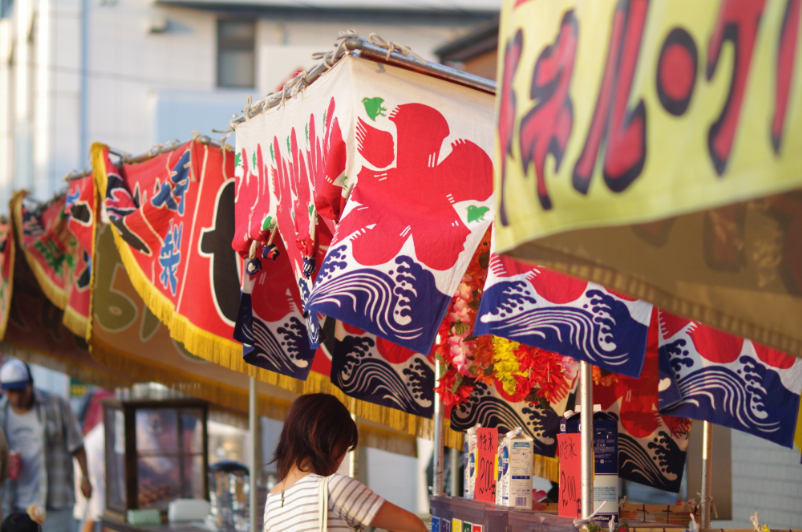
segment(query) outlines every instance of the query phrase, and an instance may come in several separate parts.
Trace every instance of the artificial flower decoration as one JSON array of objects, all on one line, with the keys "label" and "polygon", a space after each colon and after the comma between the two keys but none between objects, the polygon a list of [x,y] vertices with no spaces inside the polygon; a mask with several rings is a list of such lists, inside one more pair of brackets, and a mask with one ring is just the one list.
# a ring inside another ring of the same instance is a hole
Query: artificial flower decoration
[{"label": "artificial flower decoration", "polygon": [[473,336],[474,325],[487,273],[489,259],[491,230],[488,231],[477,249],[451,303],[445,319],[441,324],[433,351],[445,368],[436,389],[448,409],[467,401],[473,391],[475,382],[482,382],[489,386],[499,385],[513,402],[529,401],[543,404],[556,403],[564,398],[577,374],[579,364],[571,358],[546,351],[503,338],[490,335],[477,337]]}]

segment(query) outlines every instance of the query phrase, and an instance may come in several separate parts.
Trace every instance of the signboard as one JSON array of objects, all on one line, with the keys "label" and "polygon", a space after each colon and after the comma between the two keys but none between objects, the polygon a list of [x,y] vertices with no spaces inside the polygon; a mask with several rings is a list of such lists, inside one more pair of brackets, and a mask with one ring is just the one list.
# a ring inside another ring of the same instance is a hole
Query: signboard
[{"label": "signboard", "polygon": [[495,504],[495,495],[497,479],[494,469],[498,445],[498,431],[494,428],[488,428],[482,427],[477,430],[477,467],[474,499]]},{"label": "signboard", "polygon": [[562,433],[557,435],[560,460],[560,471],[558,515],[562,517],[569,517],[574,518],[581,517],[581,482],[580,441],[581,437],[580,433]]}]

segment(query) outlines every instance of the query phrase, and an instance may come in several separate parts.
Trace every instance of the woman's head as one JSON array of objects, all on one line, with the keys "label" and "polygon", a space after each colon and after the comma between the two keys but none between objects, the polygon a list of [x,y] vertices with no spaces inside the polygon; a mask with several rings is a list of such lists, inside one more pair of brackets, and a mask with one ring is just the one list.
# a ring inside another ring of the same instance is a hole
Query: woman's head
[{"label": "woman's head", "polygon": [[337,469],[340,460],[347,451],[355,449],[358,442],[358,434],[356,425],[345,406],[333,396],[321,393],[304,395],[295,400],[289,409],[272,462],[277,462],[279,477],[284,479],[294,466],[303,471],[309,471],[326,476],[333,474]]}]

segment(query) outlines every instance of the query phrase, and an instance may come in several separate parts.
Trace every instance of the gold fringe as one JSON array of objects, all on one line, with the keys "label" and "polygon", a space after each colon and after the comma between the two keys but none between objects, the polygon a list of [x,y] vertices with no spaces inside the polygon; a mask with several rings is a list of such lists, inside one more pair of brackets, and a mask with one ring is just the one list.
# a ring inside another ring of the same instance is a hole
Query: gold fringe
[{"label": "gold fringe", "polygon": [[64,308],[63,323],[74,335],[81,337],[85,337],[88,324],[90,320],[76,311],[73,307],[68,305]]},{"label": "gold fringe", "polygon": [[68,363],[57,357],[32,349],[25,345],[14,342],[5,341],[1,344],[6,354],[30,363],[45,367],[49,369],[63,373],[82,382],[108,389],[130,386],[133,382],[119,377],[99,372],[96,369],[72,362]]},{"label": "gold fringe", "polygon": [[[155,381],[183,393],[238,412],[248,413],[248,391],[200,376],[180,370],[174,367],[149,360],[140,358],[107,345],[94,336],[91,346],[91,355],[96,361],[112,370],[130,376],[134,382]],[[290,405],[290,402],[259,394],[257,408],[259,415],[275,419],[283,420]]]},{"label": "gold fringe", "polygon": [[533,458],[533,475],[544,478],[553,482],[559,482],[560,473],[559,470],[559,457],[548,457],[535,454]]},{"label": "gold fringe", "polygon": [[[90,346],[93,331],[94,291],[96,273],[96,266],[97,230],[99,222],[98,216],[101,211],[101,204],[102,198],[99,194],[99,179],[98,174],[102,174],[102,181],[104,185],[107,181],[107,176],[105,170],[105,154],[109,148],[105,145],[95,141],[90,148],[90,163],[93,169],[92,176],[94,187],[93,193],[95,202],[92,217],[92,249],[88,251],[92,267],[90,269],[90,287],[89,320],[88,318],[84,338]],[[101,189],[105,192],[105,186]]]},{"label": "gold fringe", "polygon": [[27,196],[27,192],[23,190],[15,193],[11,199],[10,206],[19,246],[44,294],[57,308],[63,311],[68,302],[68,293],[63,289],[54,284],[44,271],[41,266],[31,255],[24,245],[22,235],[22,199]]},{"label": "gold fringe", "polygon": [[[9,258],[11,263],[9,266],[10,270],[9,284],[8,289],[10,292],[8,299],[9,303],[9,307],[3,315],[0,315],[0,341],[2,341],[5,337],[9,316],[11,312],[11,306],[13,295],[14,269],[16,257],[16,243],[17,239],[14,233],[14,226],[13,217],[10,217],[9,222],[10,225],[8,238],[12,239],[9,251]],[[8,239],[6,243],[8,244]]]},{"label": "gold fringe", "polygon": [[415,437],[396,433],[363,424],[358,424],[359,441],[359,445],[379,449],[397,454],[413,457],[417,457],[417,442]]}]

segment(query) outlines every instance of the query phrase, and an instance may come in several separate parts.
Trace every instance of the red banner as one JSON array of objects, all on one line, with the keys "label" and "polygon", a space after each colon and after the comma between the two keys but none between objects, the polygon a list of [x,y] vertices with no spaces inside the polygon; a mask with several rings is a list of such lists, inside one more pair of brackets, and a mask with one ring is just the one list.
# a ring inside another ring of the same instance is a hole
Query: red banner
[{"label": "red banner", "polygon": [[12,199],[11,206],[17,237],[26,260],[43,292],[57,308],[63,311],[63,323],[74,333],[82,337],[86,336],[90,301],[89,278],[89,258],[78,241],[67,228],[69,219],[65,210],[67,195],[61,195],[46,203],[42,203],[31,198],[24,192],[19,192]]},{"label": "red banner", "polygon": [[238,260],[230,245],[234,230],[234,156],[225,150],[192,141],[176,149],[139,164],[125,164],[118,169],[109,161],[107,148],[99,143],[92,146],[95,181],[114,230],[114,238],[124,264],[134,286],[154,314],[167,324],[173,338],[182,342],[192,354],[215,361],[241,357],[241,345],[231,339],[239,302]]},{"label": "red banner", "polygon": [[10,312],[11,299],[13,290],[13,278],[15,254],[15,240],[11,223],[2,223],[0,226],[0,341],[4,338]]}]

